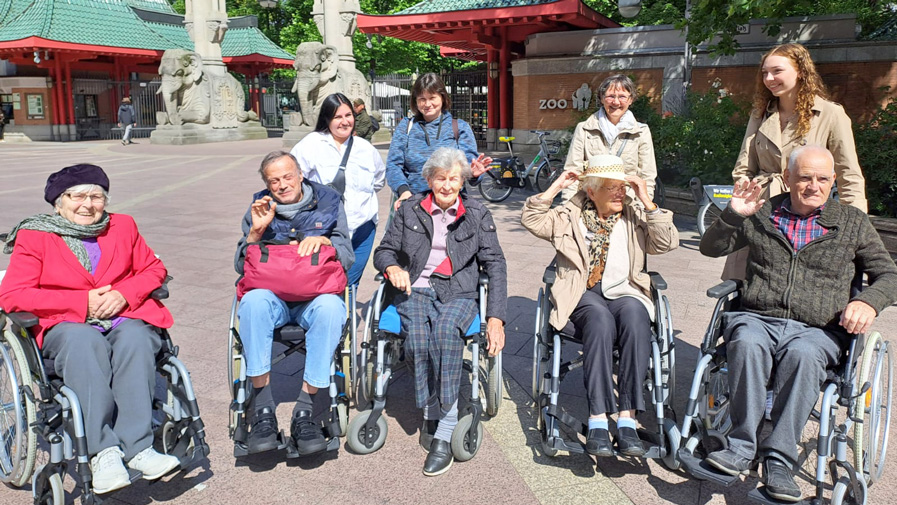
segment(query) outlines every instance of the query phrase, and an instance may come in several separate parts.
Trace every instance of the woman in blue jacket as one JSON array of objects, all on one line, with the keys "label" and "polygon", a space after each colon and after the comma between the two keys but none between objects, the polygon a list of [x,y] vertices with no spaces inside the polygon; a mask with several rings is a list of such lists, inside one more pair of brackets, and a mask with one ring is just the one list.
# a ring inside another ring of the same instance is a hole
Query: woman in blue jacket
[{"label": "woman in blue jacket", "polygon": [[412,86],[410,106],[413,114],[411,118],[405,118],[397,125],[391,142],[386,165],[386,175],[388,184],[398,198],[395,205],[396,209],[406,200],[415,194],[423,193],[429,189],[426,180],[421,176],[423,166],[437,148],[444,147],[459,149],[464,152],[471,165],[473,177],[478,177],[485,172],[492,159],[478,153],[476,142],[472,129],[466,121],[454,118],[449,111],[451,104],[451,99],[441,78],[436,73],[428,73],[420,76]]}]

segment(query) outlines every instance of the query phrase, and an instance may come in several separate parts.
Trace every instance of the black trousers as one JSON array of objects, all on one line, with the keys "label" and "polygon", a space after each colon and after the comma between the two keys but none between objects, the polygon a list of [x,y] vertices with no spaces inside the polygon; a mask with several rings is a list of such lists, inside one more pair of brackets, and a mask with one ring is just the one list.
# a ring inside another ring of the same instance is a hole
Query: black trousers
[{"label": "black trousers", "polygon": [[[632,297],[623,297],[611,300],[602,296],[600,283],[585,292],[570,317],[575,329],[575,337],[583,341],[584,365],[584,383],[587,393],[590,415],[595,416],[620,410],[630,410],[645,411],[644,395],[642,390],[651,352],[651,321],[643,303]],[[619,401],[615,404],[613,374],[613,352],[615,346],[619,351],[618,388]]]}]

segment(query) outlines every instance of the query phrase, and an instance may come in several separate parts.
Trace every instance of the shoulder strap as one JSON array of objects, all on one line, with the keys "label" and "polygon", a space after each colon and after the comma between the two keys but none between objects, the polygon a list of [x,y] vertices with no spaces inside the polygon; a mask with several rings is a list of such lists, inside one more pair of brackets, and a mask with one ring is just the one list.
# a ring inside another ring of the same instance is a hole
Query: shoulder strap
[{"label": "shoulder strap", "polygon": [[625,138],[617,151],[616,156],[622,158],[622,154],[625,147],[629,139],[627,137],[626,140]]},{"label": "shoulder strap", "polygon": [[346,181],[345,173],[353,143],[353,138],[351,135],[346,142],[346,149],[336,175],[329,185],[328,185],[339,193],[342,199],[344,196]]},{"label": "shoulder strap", "polygon": [[453,133],[456,144],[457,145],[459,140],[460,134],[459,130],[458,121],[457,119],[453,117],[452,122]]},{"label": "shoulder strap", "polygon": [[408,124],[406,134],[406,142],[405,149],[407,152],[410,135],[410,133],[413,127],[414,121],[413,117],[409,118],[408,119]]}]

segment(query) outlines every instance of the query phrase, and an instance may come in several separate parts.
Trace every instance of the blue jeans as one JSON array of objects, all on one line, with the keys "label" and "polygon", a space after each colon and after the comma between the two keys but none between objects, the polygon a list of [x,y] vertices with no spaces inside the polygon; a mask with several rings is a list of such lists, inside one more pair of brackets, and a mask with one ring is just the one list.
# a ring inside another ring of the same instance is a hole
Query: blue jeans
[{"label": "blue jeans", "polygon": [[238,311],[240,323],[240,338],[243,344],[248,376],[255,377],[270,372],[273,336],[274,330],[289,323],[298,324],[306,330],[306,356],[303,380],[310,385],[319,388],[329,387],[330,381],[330,364],[339,342],[346,316],[346,308],[342,297],[330,294],[320,295],[311,301],[287,304],[267,289],[255,289],[245,294],[240,303]]},{"label": "blue jeans", "polygon": [[355,256],[355,261],[347,273],[348,284],[357,286],[363,274],[371,254],[376,233],[376,224],[372,219],[357,228],[352,235],[352,245]]}]

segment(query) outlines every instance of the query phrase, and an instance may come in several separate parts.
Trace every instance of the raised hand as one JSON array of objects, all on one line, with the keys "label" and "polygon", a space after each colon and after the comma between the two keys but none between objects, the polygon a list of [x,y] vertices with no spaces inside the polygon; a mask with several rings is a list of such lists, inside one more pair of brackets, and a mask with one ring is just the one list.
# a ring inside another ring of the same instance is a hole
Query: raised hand
[{"label": "raised hand", "polygon": [[493,158],[489,157],[484,154],[480,154],[477,159],[473,160],[471,163],[471,168],[473,177],[478,177],[484,173],[488,171],[489,166],[492,162]]},{"label": "raised hand", "polygon": [[267,228],[275,217],[277,203],[269,196],[265,196],[255,201],[251,206],[250,212],[252,223],[250,232],[247,238],[247,242],[255,242],[259,241]]},{"label": "raised hand", "polygon": [[749,181],[743,180],[735,184],[732,196],[729,205],[732,210],[743,217],[749,217],[756,213],[767,200],[759,198],[764,189],[755,181]]},{"label": "raised hand", "polygon": [[625,179],[633,190],[637,198],[641,201],[645,208],[650,210],[656,207],[655,206],[647,190],[647,186],[645,180],[635,175],[626,175]]}]

